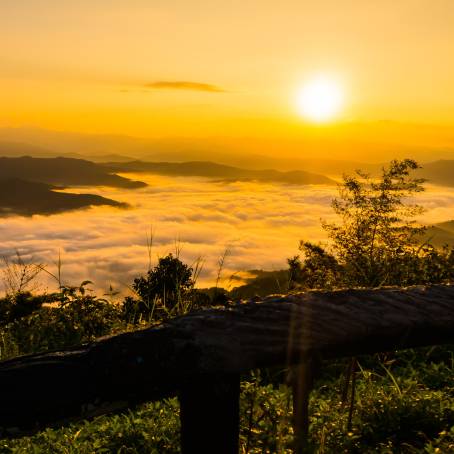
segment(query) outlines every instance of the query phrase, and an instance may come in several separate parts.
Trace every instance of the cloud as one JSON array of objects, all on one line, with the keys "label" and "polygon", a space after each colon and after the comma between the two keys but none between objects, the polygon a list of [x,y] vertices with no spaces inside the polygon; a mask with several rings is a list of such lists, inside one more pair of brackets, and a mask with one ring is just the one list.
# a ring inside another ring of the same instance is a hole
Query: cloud
[{"label": "cloud", "polygon": [[185,81],[155,81],[157,82],[152,82],[145,85],[146,88],[149,88],[163,90],[180,90],[199,91],[213,93],[218,93],[227,92],[222,88],[211,84],[205,83]]},{"label": "cloud", "polygon": [[[317,241],[323,237],[319,221],[320,217],[329,218],[331,211],[329,203],[336,188],[319,186],[291,186],[250,182],[237,182],[225,185],[204,179],[149,175],[143,176],[150,185],[132,192],[119,188],[94,188],[93,192],[122,201],[129,201],[132,208],[126,211],[99,206],[82,212],[71,212],[50,216],[35,216],[31,218],[11,217],[0,222],[0,256],[13,256],[16,248],[30,260],[48,265],[49,271],[56,273],[56,264],[60,250],[63,264],[62,271],[64,283],[76,285],[86,279],[94,280],[97,291],[102,294],[109,284],[124,292],[133,279],[146,271],[147,264],[146,233],[153,224],[153,262],[175,249],[175,241],[181,241],[183,261],[191,264],[201,255],[205,261],[198,285],[213,285],[216,279],[219,258],[227,247],[231,252],[223,270],[222,279],[228,280],[233,273],[250,269],[277,269],[286,267],[286,258],[297,253],[298,241],[303,238]],[[43,286],[53,290],[57,284],[42,273]]]},{"label": "cloud", "polygon": [[[83,212],[70,212],[49,217],[37,216],[30,218],[9,218],[0,223],[1,246],[0,255],[13,255],[16,247],[29,258],[48,265],[53,273],[60,249],[62,257],[64,282],[76,284],[87,278],[93,280],[97,289],[104,290],[110,283],[124,291],[124,284],[130,284],[133,278],[145,272],[147,264],[146,235],[151,223],[155,231],[153,246],[153,260],[174,250],[175,240],[181,239],[183,261],[190,263],[202,255],[205,262],[199,285],[212,285],[216,278],[219,258],[227,246],[231,251],[222,275],[227,279],[233,272],[255,268],[272,269],[286,267],[286,257],[296,253],[300,237],[315,240],[320,238],[319,216],[329,217],[330,209],[328,200],[335,190],[331,187],[304,187],[242,182],[226,185],[202,179],[146,176],[150,186],[132,192],[116,188],[95,188],[101,195],[131,202],[132,209],[127,211],[114,210],[108,207],[96,207]],[[51,280],[46,284],[52,289],[56,284]]]},{"label": "cloud", "polygon": [[[95,207],[88,210],[28,218],[12,217],[0,220],[0,256],[13,256],[17,248],[25,258],[48,265],[48,270],[56,274],[59,251],[62,259],[62,274],[64,283],[76,285],[86,279],[94,281],[96,290],[101,294],[112,284],[116,289],[127,292],[126,285],[132,282],[133,278],[145,273],[148,265],[146,238],[152,224],[154,233],[152,253],[153,265],[164,255],[175,250],[175,241],[181,240],[183,262],[191,264],[202,255],[205,264],[198,285],[214,285],[218,268],[218,260],[227,247],[230,251],[221,275],[227,285],[231,274],[252,269],[281,269],[287,267],[286,258],[297,254],[299,239],[318,242],[327,239],[320,225],[320,218],[330,221],[336,220],[329,202],[337,193],[337,188],[330,186],[292,186],[251,182],[237,182],[225,185],[201,178],[170,177],[153,175],[140,175],[150,186],[132,191],[119,188],[94,188],[95,193],[132,204],[131,210],[116,210],[110,207]],[[454,210],[454,188],[431,187],[416,200],[428,209],[420,221],[430,223],[452,219]],[[42,273],[43,287],[54,291],[57,283]],[[0,294],[2,276],[0,271]]]}]

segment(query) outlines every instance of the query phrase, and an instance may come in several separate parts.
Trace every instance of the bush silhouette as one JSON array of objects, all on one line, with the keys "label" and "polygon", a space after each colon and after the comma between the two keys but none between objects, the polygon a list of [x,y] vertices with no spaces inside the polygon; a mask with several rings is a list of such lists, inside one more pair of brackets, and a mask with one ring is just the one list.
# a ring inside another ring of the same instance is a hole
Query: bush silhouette
[{"label": "bush silhouette", "polygon": [[[127,320],[136,322],[138,317],[149,321],[153,318],[160,318],[187,312],[191,303],[192,295],[194,291],[193,269],[184,263],[178,257],[174,257],[171,253],[166,256],[159,259],[158,264],[153,268],[149,270],[146,276],[135,278],[132,287],[139,297],[139,300],[128,296],[123,303],[123,311]],[[154,312],[157,308],[162,313],[158,315]]]},{"label": "bush silhouette", "polygon": [[414,160],[407,159],[400,161],[392,161],[388,168],[383,168],[381,178],[375,179],[359,170],[355,176],[345,176],[340,186],[339,198],[333,200],[332,207],[340,222],[322,224],[331,242],[328,246],[318,245],[301,240],[300,249],[303,254],[303,260],[298,256],[289,259],[290,275],[295,287],[300,286],[304,288],[371,287],[390,285],[401,286],[444,282],[454,278],[454,251],[446,247],[439,251],[422,239],[427,227],[417,224],[415,219],[425,211],[420,205],[412,203],[412,197],[424,190],[424,180],[412,177],[412,172],[420,167]]}]

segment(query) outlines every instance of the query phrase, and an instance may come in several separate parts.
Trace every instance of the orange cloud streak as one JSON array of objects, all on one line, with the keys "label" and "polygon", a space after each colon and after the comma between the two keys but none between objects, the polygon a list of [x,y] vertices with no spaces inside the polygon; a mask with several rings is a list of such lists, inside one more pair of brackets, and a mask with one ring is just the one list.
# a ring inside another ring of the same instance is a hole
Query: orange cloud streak
[{"label": "orange cloud streak", "polygon": [[182,90],[200,91],[214,93],[221,93],[227,91],[215,85],[204,83],[185,81],[157,81],[149,83],[144,86],[148,88],[159,89]]}]

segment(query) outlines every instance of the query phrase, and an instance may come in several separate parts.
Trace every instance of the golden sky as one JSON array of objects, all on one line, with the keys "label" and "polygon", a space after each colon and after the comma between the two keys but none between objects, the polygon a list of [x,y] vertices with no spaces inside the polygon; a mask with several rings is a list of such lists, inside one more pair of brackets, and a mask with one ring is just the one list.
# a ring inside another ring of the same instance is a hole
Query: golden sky
[{"label": "golden sky", "polygon": [[[311,126],[297,114],[296,94],[306,81],[319,74],[335,78],[344,92],[344,106],[332,124],[321,127],[326,137],[366,135],[364,140],[372,142],[382,134],[382,126],[363,128],[363,124],[391,121],[395,124],[434,125],[423,142],[440,146],[453,145],[448,126],[454,124],[454,0],[228,0],[0,0],[0,126],[30,125],[51,129],[99,133],[110,132],[147,137],[274,137],[287,139],[320,134],[320,126]],[[403,142],[421,128],[393,127],[388,140]]]}]

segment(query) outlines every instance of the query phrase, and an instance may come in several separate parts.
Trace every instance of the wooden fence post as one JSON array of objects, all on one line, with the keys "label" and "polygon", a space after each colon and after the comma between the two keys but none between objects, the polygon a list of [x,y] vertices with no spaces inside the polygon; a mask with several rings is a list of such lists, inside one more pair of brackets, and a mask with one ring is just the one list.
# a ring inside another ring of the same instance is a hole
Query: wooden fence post
[{"label": "wooden fence post", "polygon": [[292,383],[293,399],[293,420],[294,442],[294,454],[302,454],[308,448],[309,442],[308,438],[309,434],[309,398],[313,385],[314,366],[312,358],[308,358],[305,362],[295,366],[292,369],[292,375],[291,379]]},{"label": "wooden fence post", "polygon": [[183,454],[239,454],[239,411],[240,377],[236,375],[225,375],[221,376],[194,378],[191,382],[184,385],[179,393],[181,430],[181,449]]}]

